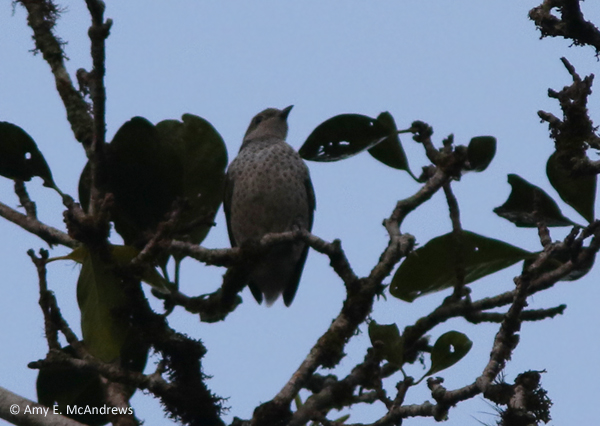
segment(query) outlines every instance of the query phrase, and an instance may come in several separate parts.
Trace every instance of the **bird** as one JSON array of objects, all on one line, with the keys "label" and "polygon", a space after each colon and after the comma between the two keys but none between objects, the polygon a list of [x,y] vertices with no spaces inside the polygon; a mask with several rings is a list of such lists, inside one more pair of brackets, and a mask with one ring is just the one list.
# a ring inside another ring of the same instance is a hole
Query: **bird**
[{"label": "bird", "polygon": [[[286,143],[288,128],[287,118],[293,105],[283,109],[269,108],[257,114],[250,123],[237,156],[228,167],[225,180],[224,209],[231,246],[235,247],[258,241],[266,234],[286,232],[301,229],[311,232],[316,204],[315,195],[308,168],[296,150]],[[259,305],[265,298],[267,306],[271,306],[282,294],[285,305],[289,307],[294,299],[305,263],[309,246],[303,241],[277,243],[247,269],[248,286]]]}]

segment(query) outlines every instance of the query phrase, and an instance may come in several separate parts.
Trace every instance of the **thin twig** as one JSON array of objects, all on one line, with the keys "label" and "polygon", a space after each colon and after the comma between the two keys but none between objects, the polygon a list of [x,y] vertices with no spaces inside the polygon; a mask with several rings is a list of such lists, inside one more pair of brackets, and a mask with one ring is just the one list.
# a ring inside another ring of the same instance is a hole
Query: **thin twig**
[{"label": "thin twig", "polygon": [[44,317],[44,323],[45,333],[49,349],[60,349],[61,346],[58,340],[58,327],[54,320],[55,316],[53,310],[54,304],[52,303],[53,295],[48,289],[46,274],[47,276],[46,265],[49,255],[48,250],[40,249],[40,257],[36,256],[33,250],[29,250],[27,253],[36,267],[38,273],[39,289],[40,296],[39,301]]},{"label": "thin twig", "polygon": [[0,216],[14,223],[29,232],[39,237],[51,246],[58,244],[75,249],[79,244],[76,240],[72,239],[69,235],[57,229],[43,223],[37,219],[23,214],[0,202]]},{"label": "thin twig", "polygon": [[454,247],[453,251],[455,258],[454,267],[455,265],[456,281],[454,288],[453,298],[458,299],[462,298],[464,294],[465,280],[466,273],[465,256],[463,245],[463,231],[460,219],[460,211],[457,199],[454,195],[449,181],[442,186],[446,197],[453,231]]},{"label": "thin twig", "polygon": [[30,198],[25,186],[24,182],[20,180],[15,180],[14,189],[15,193],[18,197],[22,207],[24,208],[28,217],[35,219],[37,219],[37,215],[36,204]]},{"label": "thin twig", "polygon": [[[520,321],[538,321],[554,317],[557,315],[562,315],[566,309],[566,305],[563,304],[553,308],[532,310],[523,310],[520,316]],[[465,316],[465,319],[470,322],[476,324],[484,322],[497,323],[501,323],[504,319],[506,314],[504,313],[488,312],[490,313],[482,312],[474,312]]]}]

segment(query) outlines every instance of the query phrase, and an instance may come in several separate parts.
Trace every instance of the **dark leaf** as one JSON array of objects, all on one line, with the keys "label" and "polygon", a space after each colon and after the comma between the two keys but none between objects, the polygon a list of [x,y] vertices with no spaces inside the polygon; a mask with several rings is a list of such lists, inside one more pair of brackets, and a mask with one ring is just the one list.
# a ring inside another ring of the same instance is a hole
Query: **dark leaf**
[{"label": "dark leaf", "polygon": [[[422,247],[410,253],[398,269],[392,280],[390,291],[392,295],[405,301],[412,302],[418,297],[454,286],[457,281],[457,264],[458,256],[456,238],[451,232],[431,240]],[[527,251],[498,240],[486,237],[467,231],[463,231],[461,245],[461,258],[464,263],[465,273],[465,284],[470,283],[508,267],[533,255]]]},{"label": "dark leaf", "polygon": [[115,228],[129,246],[143,238],[143,232],[154,229],[159,222],[165,220],[166,213],[170,211],[176,198],[181,195],[182,177],[182,167],[174,149],[167,143],[161,141],[154,126],[142,117],[135,117],[120,128],[109,147],[108,168],[109,174],[108,185],[115,197],[115,211],[114,218]]},{"label": "dark leaf", "polygon": [[[223,140],[219,134],[209,122],[197,116],[185,113],[182,117],[183,122],[172,120],[161,121],[156,126],[160,139],[174,148],[182,166],[183,180],[182,196],[186,197],[188,204],[180,219],[181,234],[176,238],[185,240],[199,245],[209,232],[213,220],[222,202],[225,171],[228,162],[227,151]],[[202,222],[198,223],[199,218],[203,218]]]},{"label": "dark leaf", "polygon": [[544,191],[540,188],[528,182],[516,174],[508,174],[508,181],[512,188],[509,196],[506,202],[493,210],[496,214],[512,222],[518,227],[537,227],[537,222],[542,221],[549,227],[570,226],[576,224],[564,216],[563,216],[556,202]]},{"label": "dark leaf", "polygon": [[572,207],[583,217],[589,222],[593,221],[595,216],[594,211],[597,175],[588,175],[574,176],[569,166],[570,157],[560,155],[556,151],[549,157],[546,168],[546,173],[551,184],[558,193],[562,200]]},{"label": "dark leaf", "polygon": [[465,334],[455,331],[449,331],[438,338],[433,347],[431,354],[431,368],[424,376],[429,376],[448,368],[455,364],[469,352],[472,346],[472,342]]},{"label": "dark leaf", "polygon": [[80,175],[78,186],[78,190],[79,202],[84,211],[88,211],[89,206],[91,185],[92,184],[91,175],[90,163],[88,161],[84,167]]},{"label": "dark leaf", "polygon": [[[58,406],[56,411],[79,422],[93,426],[98,426],[108,423],[108,419],[105,415],[97,414],[71,414],[67,410],[67,406],[72,410],[73,406],[86,407],[101,407],[105,405],[104,392],[100,376],[96,372],[78,369],[66,365],[54,367],[50,369],[40,369],[36,383],[38,402],[48,407]],[[75,351],[68,345],[61,350],[71,357],[76,357]]]},{"label": "dark leaf", "polygon": [[363,115],[355,114],[341,114],[327,120],[315,128],[299,151],[300,155],[307,160],[327,162],[340,160],[357,154],[364,150],[372,147],[380,142],[389,135],[389,129],[383,124],[377,120]]},{"label": "dark leaf", "polygon": [[44,158],[33,139],[21,128],[13,124],[6,122],[0,122],[0,175],[12,179],[16,179],[24,181],[29,181],[32,177],[37,176],[42,178],[46,187],[55,188],[51,172]]},{"label": "dark leaf", "polygon": [[470,166],[472,170],[479,172],[484,171],[489,165],[495,156],[496,150],[496,138],[489,136],[481,136],[472,138],[468,146],[467,153]]},{"label": "dark leaf", "polygon": [[403,365],[403,340],[396,324],[384,325],[377,324],[373,319],[369,324],[368,331],[371,343],[374,347],[376,341],[383,343],[383,349],[384,359],[399,366]]},{"label": "dark leaf", "polygon": [[[57,411],[68,417],[85,424],[96,426],[106,424],[109,420],[105,415],[84,413],[85,407],[104,407],[107,403],[104,396],[104,386],[98,373],[93,371],[79,369],[66,365],[61,365],[39,371],[36,385],[38,400],[41,404],[51,407],[57,405]],[[145,367],[149,347],[131,338],[122,352],[121,367],[136,372],[142,372]],[[78,358],[75,351],[71,346],[60,349],[68,356]],[[134,387],[127,387],[128,399],[136,392]],[[82,412],[71,413],[74,406],[80,407]]]},{"label": "dark leaf", "polygon": [[[165,219],[166,214],[170,211],[176,198],[182,195],[183,168],[175,150],[168,142],[161,141],[155,126],[142,117],[135,117],[119,128],[111,143],[107,145],[106,172],[99,183],[105,191],[114,194],[114,207],[110,214],[116,230],[122,237],[127,245],[139,246],[144,244],[146,238],[145,233],[154,230],[157,224]],[[89,166],[86,165],[80,177],[79,194],[82,207],[87,208],[90,187]]]},{"label": "dark leaf", "polygon": [[410,170],[407,158],[398,135],[398,130],[393,117],[389,112],[383,112],[377,117],[377,121],[383,125],[388,131],[388,136],[381,142],[369,149],[368,151],[374,158],[390,167],[406,171],[414,178],[417,179]]}]

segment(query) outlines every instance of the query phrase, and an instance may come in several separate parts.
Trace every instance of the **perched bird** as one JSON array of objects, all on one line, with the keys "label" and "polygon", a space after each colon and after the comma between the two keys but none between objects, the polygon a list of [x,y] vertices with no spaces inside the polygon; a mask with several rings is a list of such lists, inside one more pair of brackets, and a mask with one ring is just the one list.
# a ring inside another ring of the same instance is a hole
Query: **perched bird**
[{"label": "perched bird", "polygon": [[[240,246],[249,241],[259,241],[265,234],[291,231],[297,229],[312,230],[315,198],[308,168],[295,150],[285,142],[288,129],[287,118],[292,106],[280,110],[269,108],[259,113],[252,120],[245,135],[239,153],[228,167],[225,186],[224,207],[230,240],[233,247]],[[264,298],[269,307],[282,293],[285,306],[291,305],[296,293],[309,248],[303,241],[274,245],[248,272],[249,288],[259,304]]]}]

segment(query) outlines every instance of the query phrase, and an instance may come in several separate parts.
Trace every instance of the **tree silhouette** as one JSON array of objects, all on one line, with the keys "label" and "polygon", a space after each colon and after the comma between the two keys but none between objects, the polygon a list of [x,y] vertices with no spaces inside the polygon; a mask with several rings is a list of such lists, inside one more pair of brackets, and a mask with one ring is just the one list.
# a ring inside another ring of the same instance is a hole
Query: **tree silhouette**
[{"label": "tree silhouette", "polygon": [[[347,416],[334,420],[332,411],[364,403],[381,405],[386,413],[372,420],[372,425],[398,424],[410,417],[431,417],[438,422],[452,416],[452,406],[481,395],[498,407],[498,424],[509,425],[548,423],[551,401],[541,384],[541,371],[523,371],[508,384],[501,373],[518,344],[522,322],[546,320],[564,312],[566,305],[529,310],[527,298],[561,282],[577,280],[591,271],[600,243],[600,222],[595,220],[596,177],[600,163],[589,158],[587,151],[600,149],[600,139],[586,108],[594,76],[581,77],[566,58],[561,59],[573,82],[559,91],[549,89],[548,96],[558,102],[563,116],[541,111],[537,114],[548,125],[555,150],[547,160],[547,179],[563,201],[588,222],[582,226],[563,214],[558,203],[542,189],[516,174],[509,174],[510,197],[493,212],[517,226],[538,230],[540,250],[533,252],[464,229],[454,188],[466,173],[484,173],[496,155],[495,137],[474,135],[466,146],[455,143],[453,135],[437,141],[430,124],[417,120],[402,130],[388,111],[374,117],[358,114],[340,114],[323,121],[308,137],[298,152],[306,161],[331,162],[366,153],[399,173],[406,172],[420,187],[413,195],[397,201],[383,222],[389,240],[367,275],[357,274],[339,239],[328,241],[303,229],[270,235],[241,247],[210,249],[202,246],[221,203],[228,156],[224,141],[211,122],[192,114],[155,123],[137,116],[124,123],[109,142],[106,137],[105,46],[113,21],[104,18],[105,4],[99,0],[85,0],[93,23],[89,29],[93,69],[76,71],[78,89],[66,69],[64,43],[53,30],[62,10],[50,0],[17,0],[26,10],[37,52],[49,64],[73,134],[88,158],[79,178],[77,198],[58,189],[45,158],[28,132],[14,123],[0,122],[0,175],[13,180],[21,211],[0,202],[0,215],[49,244],[71,248],[69,255],[51,257],[48,249],[28,252],[38,276],[39,297],[48,349],[45,358],[28,364],[38,371],[38,406],[0,387],[0,417],[14,424],[139,424],[129,400],[138,389],[159,398],[167,416],[187,425],[221,425],[226,400],[212,391],[201,364],[209,347],[169,325],[169,314],[179,306],[206,323],[225,321],[241,305],[247,267],[279,243],[302,241],[327,259],[345,290],[344,304],[325,332],[314,343],[286,383],[246,419],[233,418],[232,425],[356,424]],[[487,364],[481,371],[474,368],[468,385],[449,390],[436,374],[460,362],[473,346],[467,334],[452,329],[432,341],[428,333],[452,318],[497,325]],[[599,50],[600,33],[582,14],[577,0],[553,0],[529,11],[542,36],[561,36]],[[81,336],[76,333],[62,314],[46,272],[51,261],[73,261],[82,265],[76,288],[81,320]],[[377,299],[390,296],[408,302],[451,288],[451,293],[434,309],[402,329],[396,324],[379,324],[370,317]],[[405,219],[439,192],[444,194],[452,225],[452,231],[419,245],[405,227]],[[180,262],[186,258],[225,269],[221,286],[213,293],[189,296],[180,289]],[[60,195],[64,208],[65,230],[41,222],[25,185],[35,176]],[[469,284],[520,262],[524,265],[511,290],[478,299],[472,298]],[[340,365],[350,339],[357,335],[362,325],[367,325],[371,345],[348,373],[322,374]],[[408,134],[421,146],[430,164],[413,174],[399,135]],[[424,380],[434,402],[406,403],[409,394]],[[12,412],[13,405],[61,412],[52,416]],[[430,366],[416,380],[404,371],[415,362]],[[571,232],[561,241],[553,241],[549,229],[554,227],[571,227]],[[154,370],[148,373],[147,358],[152,352],[159,358]],[[155,308],[157,299],[163,306],[160,312]]]}]

